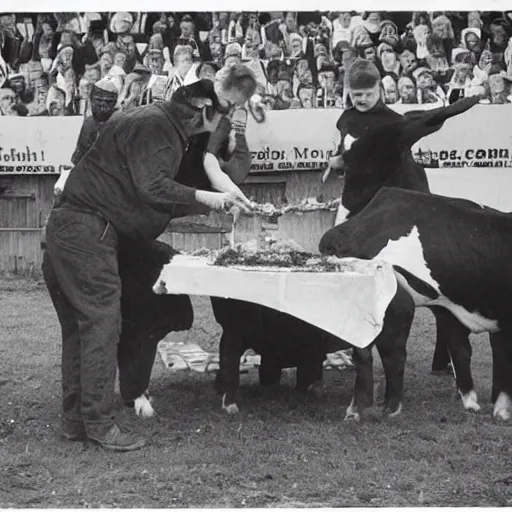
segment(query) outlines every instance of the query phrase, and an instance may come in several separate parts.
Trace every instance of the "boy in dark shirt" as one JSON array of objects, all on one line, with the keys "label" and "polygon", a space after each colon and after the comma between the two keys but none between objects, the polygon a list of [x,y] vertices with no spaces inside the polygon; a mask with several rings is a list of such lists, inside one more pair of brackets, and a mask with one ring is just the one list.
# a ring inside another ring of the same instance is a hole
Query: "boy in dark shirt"
[{"label": "boy in dark shirt", "polygon": [[[394,122],[402,116],[384,104],[380,74],[376,66],[370,61],[362,59],[356,59],[347,71],[345,78],[345,87],[353,106],[345,110],[340,117],[336,126],[340,133],[341,140],[337,155],[331,158],[327,169],[322,178],[324,183],[332,170],[341,176],[344,172],[343,154],[349,150],[354,140],[359,139],[377,125]],[[335,226],[344,221],[349,211],[341,204],[336,215]]]}]

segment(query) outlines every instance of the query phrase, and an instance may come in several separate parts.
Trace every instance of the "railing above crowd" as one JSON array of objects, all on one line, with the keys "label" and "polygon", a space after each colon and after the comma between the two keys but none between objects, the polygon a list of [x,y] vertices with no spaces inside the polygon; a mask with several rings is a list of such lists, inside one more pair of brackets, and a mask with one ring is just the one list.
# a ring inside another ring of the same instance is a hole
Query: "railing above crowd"
[{"label": "railing above crowd", "polygon": [[163,99],[169,99],[177,88],[200,78],[213,78],[220,68],[242,62],[254,71],[263,106],[269,110],[346,107],[348,99],[343,82],[344,72],[357,56],[374,61],[381,73],[383,96],[387,104],[451,103],[464,96],[481,95],[481,103],[496,104],[512,103],[512,12],[451,12],[225,12],[193,13],[173,12],[0,13],[0,115],[29,116],[83,115],[87,113],[91,87],[101,79],[107,79],[119,107],[125,109]]}]

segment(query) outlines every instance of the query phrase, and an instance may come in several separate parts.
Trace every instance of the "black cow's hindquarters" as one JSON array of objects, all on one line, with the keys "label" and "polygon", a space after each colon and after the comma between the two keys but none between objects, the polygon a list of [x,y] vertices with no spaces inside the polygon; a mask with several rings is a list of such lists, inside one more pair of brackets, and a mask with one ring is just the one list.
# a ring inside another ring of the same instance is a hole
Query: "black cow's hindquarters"
[{"label": "black cow's hindquarters", "polygon": [[121,285],[118,273],[117,254],[117,238],[113,228],[97,215],[62,208],[53,210],[47,226],[47,250],[43,267],[45,280],[60,321],[62,330],[62,375],[64,419],[69,425],[84,422],[88,435],[102,438],[114,424],[114,395],[116,366],[116,351],[121,328]]}]

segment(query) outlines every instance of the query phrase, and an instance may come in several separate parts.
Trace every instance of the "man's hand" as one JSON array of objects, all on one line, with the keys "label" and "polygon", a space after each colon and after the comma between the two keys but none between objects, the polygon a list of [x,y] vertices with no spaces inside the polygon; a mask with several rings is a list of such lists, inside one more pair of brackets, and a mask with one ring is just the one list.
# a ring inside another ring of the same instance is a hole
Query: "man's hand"
[{"label": "man's hand", "polygon": [[247,212],[251,210],[251,203],[242,193],[228,192],[213,192],[198,190],[196,192],[196,200],[200,203],[216,211],[222,211],[229,210],[231,207],[236,206]]},{"label": "man's hand", "polygon": [[328,165],[322,176],[322,183],[325,183],[330,175],[332,170],[339,171],[341,171],[343,167],[343,155],[337,155],[339,156],[334,156],[329,159],[328,164]]}]

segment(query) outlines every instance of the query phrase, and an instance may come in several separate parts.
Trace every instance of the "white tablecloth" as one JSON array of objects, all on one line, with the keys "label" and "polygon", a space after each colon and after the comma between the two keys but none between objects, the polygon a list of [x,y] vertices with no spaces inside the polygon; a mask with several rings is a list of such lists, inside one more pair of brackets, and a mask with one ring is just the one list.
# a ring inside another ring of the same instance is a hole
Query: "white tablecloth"
[{"label": "white tablecloth", "polygon": [[397,289],[397,282],[392,268],[388,263],[347,258],[343,259],[344,269],[340,272],[293,272],[287,269],[272,271],[215,266],[205,257],[178,255],[163,268],[153,288],[155,293],[199,295],[238,299],[263,305],[287,313],[325,330],[357,347],[365,348],[378,336],[382,329],[385,312]]}]

